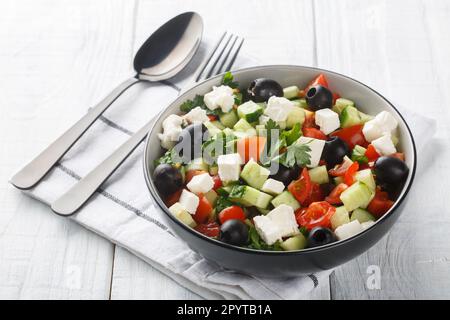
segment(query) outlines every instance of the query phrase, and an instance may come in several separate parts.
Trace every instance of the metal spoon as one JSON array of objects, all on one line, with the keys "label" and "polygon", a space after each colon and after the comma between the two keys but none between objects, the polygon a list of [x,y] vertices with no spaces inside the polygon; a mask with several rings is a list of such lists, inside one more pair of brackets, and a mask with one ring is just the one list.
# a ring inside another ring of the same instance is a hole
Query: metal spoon
[{"label": "metal spoon", "polygon": [[64,155],[70,148],[94,122],[122,93],[135,84],[142,81],[158,81],[171,78],[183,69],[193,57],[200,44],[203,31],[203,22],[201,16],[194,12],[186,12],[171,19],[154,32],[143,44],[135,55],[134,62],[135,76],[123,82],[83,117],[29,163],[12,177],[11,182],[14,186],[20,189],[29,189],[36,185]]}]

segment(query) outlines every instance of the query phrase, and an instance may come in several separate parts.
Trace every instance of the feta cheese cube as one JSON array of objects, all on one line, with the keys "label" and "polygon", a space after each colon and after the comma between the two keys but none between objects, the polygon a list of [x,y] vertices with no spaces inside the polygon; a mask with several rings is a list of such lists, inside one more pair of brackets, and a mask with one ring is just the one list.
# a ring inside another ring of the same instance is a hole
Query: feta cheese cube
[{"label": "feta cheese cube", "polygon": [[283,191],[285,187],[283,183],[277,180],[270,178],[264,182],[264,183],[261,189],[262,191],[273,195],[277,195],[283,192]]},{"label": "feta cheese cube", "polygon": [[238,181],[241,170],[241,166],[242,160],[239,154],[235,153],[235,154],[220,155],[217,160],[218,166],[218,172],[219,176],[222,181]]},{"label": "feta cheese cube", "polygon": [[369,228],[376,223],[374,222],[376,221],[368,221],[361,223],[361,225],[364,231],[365,230]]},{"label": "feta cheese cube", "polygon": [[191,110],[185,115],[182,117],[189,123],[203,123],[209,121],[209,119],[205,110],[200,107],[195,107],[195,108]]},{"label": "feta cheese cube", "polygon": [[178,141],[180,135],[182,131],[183,118],[177,115],[172,114],[167,117],[162,123],[163,133],[159,133],[158,136],[161,141],[161,146],[164,148],[169,149],[173,147],[176,141]]},{"label": "feta cheese cube", "polygon": [[228,86],[222,85],[218,87],[214,86],[212,91],[204,95],[204,100],[205,104],[210,110],[214,110],[220,108],[224,113],[229,112],[232,108],[234,104],[234,100],[233,89]]},{"label": "feta cheese cube", "polygon": [[335,112],[330,109],[326,108],[325,109],[321,109],[315,112],[315,123],[319,126],[321,131],[325,134],[327,135],[334,131],[340,127],[340,124],[339,115]]},{"label": "feta cheese cube", "polygon": [[204,174],[197,175],[193,177],[187,185],[187,187],[190,191],[198,194],[199,193],[206,193],[212,189],[214,185],[214,182],[212,177],[207,173],[202,173]]},{"label": "feta cheese cube", "polygon": [[196,211],[199,204],[199,200],[198,196],[193,193],[190,192],[185,189],[183,189],[179,201],[180,205],[186,209],[190,214],[195,214]]},{"label": "feta cheese cube", "polygon": [[354,220],[350,222],[342,225],[335,229],[335,234],[339,240],[343,240],[351,237],[363,231],[363,227],[362,226],[358,220]]},{"label": "feta cheese cube", "polygon": [[272,223],[276,225],[280,231],[280,237],[286,237],[295,235],[299,233],[297,221],[296,221],[293,208],[290,206],[285,204],[281,204],[275,208],[266,215],[272,222]]},{"label": "feta cheese cube", "polygon": [[281,238],[280,229],[273,223],[271,219],[266,216],[262,215],[258,216],[254,216],[253,220],[255,227],[256,230],[265,243],[269,245],[273,245],[276,241],[281,240]]},{"label": "feta cheese cube", "polygon": [[270,118],[266,115],[261,115],[259,118],[259,124],[262,125],[266,125]]},{"label": "feta cheese cube", "polygon": [[371,143],[379,154],[382,155],[388,155],[392,154],[396,152],[396,148],[394,145],[390,134],[386,134],[381,137],[377,139],[372,141]]},{"label": "feta cheese cube", "polygon": [[325,143],[325,141],[323,140],[316,139],[302,136],[298,139],[296,143],[308,145],[311,150],[309,153],[310,157],[310,163],[308,166],[309,168],[313,168],[318,166]]},{"label": "feta cheese cube", "polygon": [[268,101],[267,106],[264,111],[264,114],[274,121],[279,122],[286,121],[289,114],[295,106],[293,102],[283,97],[271,96]]},{"label": "feta cheese cube", "polygon": [[377,120],[373,119],[365,123],[362,130],[364,136],[367,141],[370,142],[382,136],[383,133],[381,128],[378,124]]}]

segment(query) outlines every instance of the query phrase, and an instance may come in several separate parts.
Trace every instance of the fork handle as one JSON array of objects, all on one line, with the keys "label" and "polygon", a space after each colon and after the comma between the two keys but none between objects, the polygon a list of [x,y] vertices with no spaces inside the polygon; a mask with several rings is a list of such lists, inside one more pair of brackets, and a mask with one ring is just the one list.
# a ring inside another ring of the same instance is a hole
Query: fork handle
[{"label": "fork handle", "polygon": [[71,127],[44,150],[35,158],[11,178],[11,183],[16,187],[20,189],[29,189],[36,185],[64,155],[71,147],[83,134],[118,97],[131,86],[142,80],[133,77],[127,80],[122,83]]},{"label": "fork handle", "polygon": [[146,136],[150,130],[156,118],[156,116],[135,133],[125,142],[101,163],[91,171],[51,205],[51,209],[56,213],[63,216],[68,216],[74,214],[96,191],[100,187],[104,181],[108,179],[111,175],[134,150]]}]

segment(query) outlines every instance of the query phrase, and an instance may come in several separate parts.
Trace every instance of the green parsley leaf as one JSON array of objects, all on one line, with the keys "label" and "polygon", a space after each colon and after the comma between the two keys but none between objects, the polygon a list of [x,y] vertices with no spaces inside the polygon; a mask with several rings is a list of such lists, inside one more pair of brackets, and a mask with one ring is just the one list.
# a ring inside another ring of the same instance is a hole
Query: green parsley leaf
[{"label": "green parsley leaf", "polygon": [[248,247],[252,249],[260,250],[281,251],[282,251],[281,245],[280,241],[276,241],[274,244],[270,245],[267,244],[262,240],[254,226],[250,226],[249,229],[249,241],[248,239],[249,244]]},{"label": "green parsley leaf", "polygon": [[[175,149],[169,149],[171,150],[167,150],[164,155],[154,161],[155,165],[156,166],[160,164],[168,164],[173,165],[177,163],[181,163],[181,160],[178,155],[176,153]],[[179,160],[180,160],[180,161],[176,161]]]},{"label": "green parsley leaf", "polygon": [[291,129],[283,132],[282,135],[282,139],[283,137],[286,141],[287,146],[288,146],[292,144],[300,138],[302,134],[301,127],[299,123],[296,123]]},{"label": "green parsley leaf", "polygon": [[310,154],[311,148],[306,144],[301,144],[295,143],[286,148],[288,149],[286,151],[272,160],[277,161],[281,164],[289,168],[297,165],[301,167],[304,167],[310,164]]},{"label": "green parsley leaf", "polygon": [[222,80],[222,84],[230,87],[234,89],[239,87],[239,83],[234,81],[233,82],[234,78],[231,72],[229,71],[225,73]]},{"label": "green parsley leaf", "polygon": [[197,95],[191,100],[187,100],[180,105],[180,111],[185,112],[187,113],[196,107],[200,106],[201,108],[206,109],[206,105],[205,107],[203,96],[199,95]]}]

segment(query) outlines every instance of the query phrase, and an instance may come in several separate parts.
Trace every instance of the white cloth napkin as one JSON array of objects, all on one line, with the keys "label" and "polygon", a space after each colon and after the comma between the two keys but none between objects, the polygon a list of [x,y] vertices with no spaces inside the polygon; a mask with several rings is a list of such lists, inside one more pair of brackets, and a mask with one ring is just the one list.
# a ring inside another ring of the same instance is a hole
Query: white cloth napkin
[{"label": "white cloth napkin", "polygon": [[[154,208],[144,180],[142,165],[143,143],[133,153],[79,212],[70,218],[78,223],[127,249],[176,281],[204,298],[217,299],[302,299],[323,281],[327,281],[331,271],[325,271],[318,274],[280,279],[267,279],[225,270],[216,264],[206,260],[192,250],[169,229],[159,211]],[[49,205],[98,164],[142,125],[177,96],[179,90],[187,82],[206,51],[208,45],[202,44],[199,55],[188,68],[175,78],[161,83],[143,83],[135,85],[120,97],[100,119],[85,134],[50,173],[34,189],[27,191],[30,196]],[[430,128],[435,127],[433,120],[402,110],[411,126],[419,147],[426,142],[418,139],[432,136]],[[240,56],[233,68],[255,65],[254,60]]]}]

